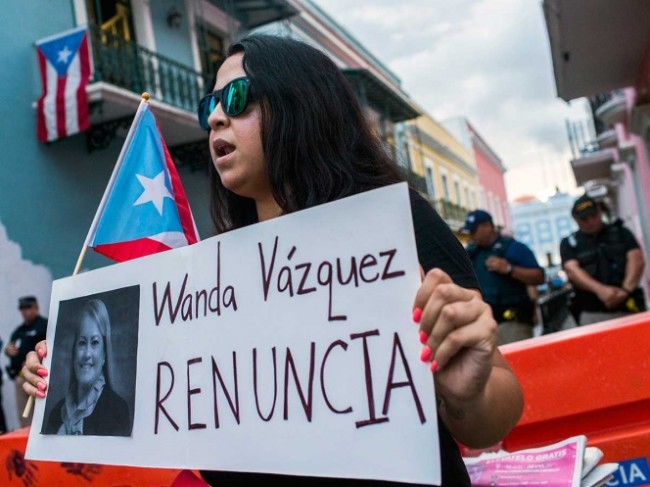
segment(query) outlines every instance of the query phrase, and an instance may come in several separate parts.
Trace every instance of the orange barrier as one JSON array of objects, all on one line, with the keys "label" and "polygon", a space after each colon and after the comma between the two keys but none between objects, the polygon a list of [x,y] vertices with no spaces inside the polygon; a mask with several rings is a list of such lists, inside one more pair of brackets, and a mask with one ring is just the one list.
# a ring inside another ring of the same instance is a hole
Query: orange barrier
[{"label": "orange barrier", "polygon": [[29,428],[23,428],[0,436],[0,461],[4,466],[0,471],[0,485],[4,487],[50,487],[54,486],[77,487],[92,485],[94,487],[149,487],[170,486],[179,475],[181,471],[177,469],[156,469],[72,463],[46,462],[25,460],[23,456],[26,447]]},{"label": "orange barrier", "polygon": [[616,483],[610,485],[650,485],[650,370],[650,312],[644,312],[627,317],[559,332],[502,346],[500,349],[514,370],[522,386],[525,400],[524,413],[518,424],[500,445],[504,450],[513,451],[545,445],[576,435],[587,435],[588,445],[600,448],[604,454],[603,462],[621,462]]}]

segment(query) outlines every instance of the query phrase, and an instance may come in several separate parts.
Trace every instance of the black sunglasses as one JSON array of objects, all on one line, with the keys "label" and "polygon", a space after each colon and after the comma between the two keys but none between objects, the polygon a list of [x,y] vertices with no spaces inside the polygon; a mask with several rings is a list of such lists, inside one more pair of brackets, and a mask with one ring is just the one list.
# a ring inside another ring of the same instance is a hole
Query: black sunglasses
[{"label": "black sunglasses", "polygon": [[198,118],[200,126],[205,130],[211,129],[208,122],[209,117],[220,101],[222,105],[222,109],[227,116],[232,117],[239,115],[246,109],[248,102],[252,97],[250,91],[250,80],[244,76],[233,80],[226,84],[222,89],[214,91],[201,99],[198,109]]}]

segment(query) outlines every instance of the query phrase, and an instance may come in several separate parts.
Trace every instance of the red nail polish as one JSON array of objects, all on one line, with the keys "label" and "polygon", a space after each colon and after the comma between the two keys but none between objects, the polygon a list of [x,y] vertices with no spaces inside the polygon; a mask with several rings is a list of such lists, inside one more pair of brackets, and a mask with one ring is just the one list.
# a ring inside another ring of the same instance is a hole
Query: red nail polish
[{"label": "red nail polish", "polygon": [[415,308],[413,311],[412,319],[416,324],[420,322],[422,315],[422,309],[418,308]]},{"label": "red nail polish", "polygon": [[428,338],[428,334],[423,331],[419,331],[419,340],[421,344],[425,344],[427,342]]},{"label": "red nail polish", "polygon": [[36,371],[37,375],[41,376],[42,377],[46,377],[48,374],[47,370],[42,368],[41,368]]},{"label": "red nail polish", "polygon": [[41,398],[45,398],[45,396],[46,396],[44,392],[40,391],[36,391],[36,393],[35,393],[37,397]]},{"label": "red nail polish", "polygon": [[427,346],[424,346],[422,350],[421,355],[420,357],[421,361],[426,362],[431,358],[432,352],[431,348]]},{"label": "red nail polish", "polygon": [[44,350],[39,348],[37,351],[38,356],[41,358],[43,358],[45,356],[45,352]]},{"label": "red nail polish", "polygon": [[433,374],[434,373],[437,371],[438,365],[436,360],[432,360],[430,364],[430,370]]},{"label": "red nail polish", "polygon": [[36,385],[36,386],[40,391],[44,391],[46,388],[46,387],[45,383],[41,382],[38,382]]}]

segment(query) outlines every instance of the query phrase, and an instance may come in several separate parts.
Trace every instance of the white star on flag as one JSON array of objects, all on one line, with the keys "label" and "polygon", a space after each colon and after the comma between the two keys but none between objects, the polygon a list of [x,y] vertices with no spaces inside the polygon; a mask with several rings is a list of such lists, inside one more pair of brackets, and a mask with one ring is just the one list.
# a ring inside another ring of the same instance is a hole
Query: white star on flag
[{"label": "white star on flag", "polygon": [[163,170],[158,175],[153,178],[149,178],[136,173],[137,178],[144,189],[143,193],[139,197],[134,203],[133,206],[139,205],[150,202],[154,205],[160,216],[162,216],[163,210],[163,204],[164,198],[170,198],[173,202],[174,198],[165,185],[165,171]]},{"label": "white star on flag", "polygon": [[58,52],[58,57],[57,61],[63,63],[67,63],[69,58],[72,53],[69,49],[67,45],[64,48]]}]

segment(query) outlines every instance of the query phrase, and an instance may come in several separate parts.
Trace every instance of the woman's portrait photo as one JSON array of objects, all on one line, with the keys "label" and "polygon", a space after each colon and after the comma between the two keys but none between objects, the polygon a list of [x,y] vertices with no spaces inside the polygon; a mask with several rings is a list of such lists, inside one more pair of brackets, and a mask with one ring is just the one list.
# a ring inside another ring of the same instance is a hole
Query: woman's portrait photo
[{"label": "woman's portrait photo", "polygon": [[55,335],[48,397],[45,408],[41,434],[111,436],[131,436],[133,420],[136,376],[140,286],[131,286],[123,288],[60,302]]}]

